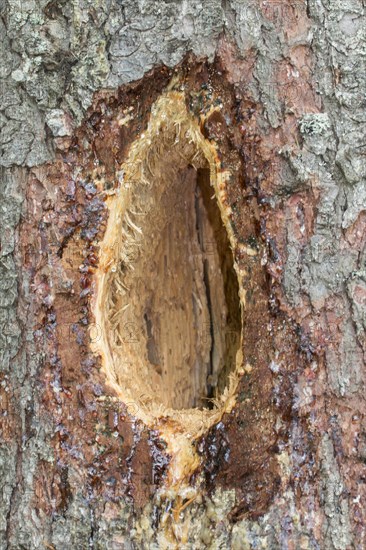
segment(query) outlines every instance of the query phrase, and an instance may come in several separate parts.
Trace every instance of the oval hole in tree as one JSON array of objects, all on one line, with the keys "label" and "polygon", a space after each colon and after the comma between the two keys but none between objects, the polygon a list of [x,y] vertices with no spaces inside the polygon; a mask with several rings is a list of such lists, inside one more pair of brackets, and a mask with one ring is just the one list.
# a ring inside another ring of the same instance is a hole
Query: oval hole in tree
[{"label": "oval hole in tree", "polygon": [[197,123],[187,112],[183,94],[171,92],[162,96],[153,107],[148,128],[132,145],[129,155],[120,172],[123,176],[118,196],[110,197],[108,226],[101,246],[100,263],[97,274],[97,293],[94,311],[103,336],[94,345],[94,350],[102,355],[104,369],[110,382],[125,401],[132,400],[137,404],[137,415],[150,425],[163,416],[172,418],[188,430],[199,432],[220,418],[235,392],[241,360],[241,306],[238,280],[232,251],[233,239],[230,223],[230,211],[225,205],[225,174],[221,168],[214,145],[204,138]]}]

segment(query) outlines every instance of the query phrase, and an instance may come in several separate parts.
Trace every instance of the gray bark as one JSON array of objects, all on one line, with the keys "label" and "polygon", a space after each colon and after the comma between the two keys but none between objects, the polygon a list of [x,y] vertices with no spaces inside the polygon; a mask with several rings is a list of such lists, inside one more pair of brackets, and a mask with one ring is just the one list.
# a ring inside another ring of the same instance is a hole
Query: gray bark
[{"label": "gray bark", "polygon": [[[243,518],[233,524],[227,515],[235,504],[235,491],[220,488],[190,512],[189,538],[182,548],[365,548],[365,404],[364,391],[366,260],[365,243],[366,177],[365,148],[365,34],[364,7],[361,0],[320,1],[268,3],[267,12],[255,2],[245,0],[172,2],[123,0],[48,2],[41,0],[8,0],[2,4],[1,31],[4,43],[1,67],[0,121],[2,134],[0,287],[2,419],[5,425],[10,415],[13,432],[1,447],[0,548],[100,548],[159,548],[149,508],[138,519],[128,500],[119,503],[119,518],[109,519],[107,502],[96,514],[83,492],[78,490],[78,471],[70,471],[68,481],[74,495],[63,515],[34,509],[34,477],[40,463],[52,466],[55,460],[50,441],[55,429],[47,418],[37,416],[42,389],[36,383],[45,358],[36,351],[34,340],[33,289],[17,248],[19,223],[27,207],[27,171],[53,159],[58,138],[70,135],[82,121],[96,91],[106,88],[112,89],[142,78],[147,71],[160,64],[175,67],[189,50],[212,61],[223,40],[233,43],[240,61],[253,57],[253,72],[250,79],[243,74],[237,77],[238,86],[248,85],[248,94],[263,107],[261,122],[264,133],[283,127],[288,112],[284,109],[275,69],[283,60],[296,71],[306,63],[307,83],[316,100],[303,105],[302,113],[294,118],[302,140],[296,153],[281,144],[276,158],[285,160],[282,182],[270,195],[271,206],[276,210],[284,197],[302,191],[317,199],[310,241],[303,244],[288,219],[286,255],[283,259],[282,299],[293,319],[303,327],[316,348],[318,326],[324,329],[324,364],[314,362],[315,381],[307,383],[301,372],[293,387],[298,415],[313,411],[310,430],[322,434],[312,464],[307,463],[308,482],[302,485],[301,494],[296,493],[296,480],[304,464],[295,444],[305,436],[295,421],[287,450],[281,455],[283,480],[293,479],[265,513],[256,519]],[[307,24],[289,33],[285,20],[294,10]],[[304,62],[298,61],[305,50]]]}]

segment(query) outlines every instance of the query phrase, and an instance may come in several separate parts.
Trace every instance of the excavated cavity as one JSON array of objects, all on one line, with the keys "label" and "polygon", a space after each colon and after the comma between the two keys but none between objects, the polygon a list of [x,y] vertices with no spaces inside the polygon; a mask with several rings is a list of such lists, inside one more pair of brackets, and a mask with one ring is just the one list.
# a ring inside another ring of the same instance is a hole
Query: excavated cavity
[{"label": "excavated cavity", "polygon": [[225,203],[225,180],[228,176],[221,169],[214,146],[202,136],[198,124],[187,113],[183,94],[171,92],[161,97],[153,108],[148,128],[131,147],[129,157],[119,172],[120,186],[118,193],[110,197],[108,205],[110,212],[107,229],[101,248],[100,265],[98,270],[95,316],[102,335],[93,348],[102,355],[104,371],[123,400],[135,402],[137,416],[150,423],[164,416],[171,416],[186,428],[198,431],[216,420],[232,404],[241,362],[241,311],[238,282],[232,251],[234,240],[228,219],[230,212]]},{"label": "excavated cavity", "polygon": [[206,308],[207,327],[207,337],[205,341],[209,350],[209,358],[206,369],[207,374],[206,385],[201,391],[201,395],[206,394],[207,398],[216,398],[225,388],[229,374],[235,367],[236,356],[240,343],[241,319],[238,282],[233,263],[233,257],[227,233],[222,221],[221,214],[210,183],[210,171],[207,167],[198,169],[196,173],[195,202],[195,215],[197,259],[199,264],[200,287],[202,297],[199,302]]}]

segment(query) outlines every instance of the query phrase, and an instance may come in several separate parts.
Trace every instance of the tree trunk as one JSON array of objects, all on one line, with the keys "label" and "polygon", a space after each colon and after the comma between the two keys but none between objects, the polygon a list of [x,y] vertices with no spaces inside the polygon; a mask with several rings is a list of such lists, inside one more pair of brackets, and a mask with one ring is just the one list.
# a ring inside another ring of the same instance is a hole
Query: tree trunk
[{"label": "tree trunk", "polygon": [[0,549],[247,548],[365,549],[366,469],[366,437],[364,385],[366,278],[366,207],[364,123],[365,51],[362,1],[209,0],[205,2],[110,0],[102,2],[9,0],[2,5],[1,27],[4,40],[1,99],[1,385],[1,468]]}]

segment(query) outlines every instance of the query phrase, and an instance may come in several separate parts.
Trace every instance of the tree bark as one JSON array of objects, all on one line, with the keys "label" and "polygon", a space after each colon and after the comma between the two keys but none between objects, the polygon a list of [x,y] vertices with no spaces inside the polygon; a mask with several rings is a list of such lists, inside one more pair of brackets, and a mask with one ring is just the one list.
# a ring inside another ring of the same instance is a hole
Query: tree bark
[{"label": "tree bark", "polygon": [[[366,453],[365,395],[366,216],[364,7],[363,2],[215,0],[205,2],[105,0],[99,2],[8,0],[1,7],[1,30],[5,45],[1,70],[1,226],[0,271],[1,369],[0,373],[1,451],[0,549],[245,548],[365,549]],[[145,334],[136,348],[113,323],[115,311],[133,311],[122,328]],[[165,341],[170,340],[175,368],[163,373],[169,362]],[[176,271],[164,282],[164,253]],[[207,205],[209,190],[203,180],[209,178],[216,210]],[[163,242],[153,250],[153,230]],[[185,356],[194,357],[185,369],[179,367]],[[126,221],[132,240],[121,236]]]}]

